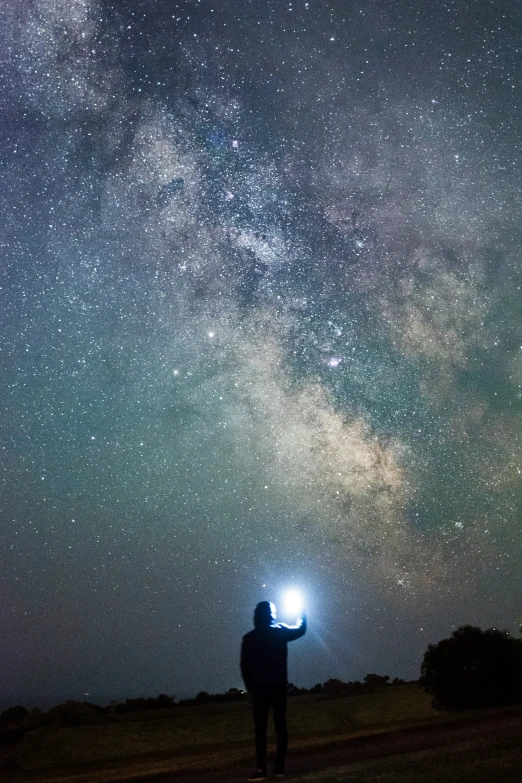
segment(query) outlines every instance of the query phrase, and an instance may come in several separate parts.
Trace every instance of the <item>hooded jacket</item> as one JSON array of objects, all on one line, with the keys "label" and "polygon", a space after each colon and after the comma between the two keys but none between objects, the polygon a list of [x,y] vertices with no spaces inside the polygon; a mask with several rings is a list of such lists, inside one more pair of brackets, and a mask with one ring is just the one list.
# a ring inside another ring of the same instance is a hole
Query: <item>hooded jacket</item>
[{"label": "hooded jacket", "polygon": [[287,666],[287,643],[304,635],[306,631],[306,618],[302,617],[300,624],[294,627],[281,624],[273,624],[255,628],[243,637],[240,662],[241,672],[247,691],[251,692],[271,687],[286,686],[288,681]]}]

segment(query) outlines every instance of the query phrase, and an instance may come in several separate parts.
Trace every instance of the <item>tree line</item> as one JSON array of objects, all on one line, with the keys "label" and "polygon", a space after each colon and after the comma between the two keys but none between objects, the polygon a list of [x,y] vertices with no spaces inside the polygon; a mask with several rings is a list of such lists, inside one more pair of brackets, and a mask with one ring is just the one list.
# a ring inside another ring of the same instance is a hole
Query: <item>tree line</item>
[{"label": "tree line", "polygon": [[[513,638],[509,633],[495,629],[483,630],[472,626],[463,626],[454,631],[450,638],[429,645],[422,662],[419,686],[431,695],[433,707],[440,710],[463,710],[503,706],[522,703],[522,640]],[[91,722],[116,720],[123,714],[237,701],[247,698],[247,693],[237,688],[231,688],[224,693],[211,694],[203,690],[194,698],[175,701],[174,696],[161,694],[156,697],[127,699],[121,702],[111,702],[106,708],[89,702],[69,700],[44,712],[37,708],[29,710],[22,706],[8,708],[0,714],[0,738],[21,736],[24,732],[48,723],[75,725]],[[366,675],[363,680],[346,682],[333,677],[308,689],[288,684],[288,696],[309,695],[331,698],[369,693],[379,688],[403,685],[405,680],[371,673]]]},{"label": "tree line", "polygon": [[[22,706],[10,707],[0,714],[0,732],[25,730],[49,723],[59,723],[69,725],[79,725],[93,721],[102,716],[116,716],[127,713],[162,710],[183,707],[198,706],[210,703],[223,703],[242,700],[247,698],[246,692],[234,687],[223,693],[212,694],[202,690],[194,698],[182,699],[176,702],[173,696],[161,694],[156,697],[142,698],[130,698],[120,702],[115,701],[104,707],[85,701],[68,700],[44,712],[37,708],[30,710]],[[318,683],[309,689],[298,687],[291,683],[287,686],[289,697],[300,695],[319,695],[332,696],[353,695],[372,692],[377,687],[404,684],[404,680],[396,678],[390,683],[390,677],[373,674],[367,674],[362,682],[343,682],[337,679],[330,679],[323,684]]]}]

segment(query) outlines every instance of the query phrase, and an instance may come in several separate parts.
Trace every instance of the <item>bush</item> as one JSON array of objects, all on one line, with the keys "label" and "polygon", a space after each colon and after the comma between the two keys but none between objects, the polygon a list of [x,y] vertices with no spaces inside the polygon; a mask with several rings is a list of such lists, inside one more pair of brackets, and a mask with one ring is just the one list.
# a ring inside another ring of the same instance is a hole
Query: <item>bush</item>
[{"label": "bush", "polygon": [[449,639],[445,639],[434,645],[430,644],[424,656],[419,683],[424,690],[432,695],[432,704],[437,710],[460,710],[503,706],[522,702],[522,642],[511,637],[506,633],[493,629],[484,631],[473,626],[465,626],[456,630]]},{"label": "bush", "polygon": [[344,692],[347,688],[347,684],[340,680],[336,678],[331,678],[323,684],[322,689],[323,693],[328,694],[339,694]]},{"label": "bush", "polygon": [[388,686],[390,678],[388,675],[382,676],[377,674],[369,673],[364,678],[364,683],[373,689],[374,688]]},{"label": "bush", "polygon": [[9,730],[20,726],[29,714],[29,712],[24,706],[16,706],[5,709],[0,715],[0,730]]},{"label": "bush", "polygon": [[56,721],[68,725],[78,725],[92,721],[96,716],[104,713],[105,709],[92,703],[69,700],[50,709],[46,714],[47,718],[51,721]]},{"label": "bush", "polygon": [[391,683],[392,686],[398,686],[406,684],[404,679],[395,677]]}]

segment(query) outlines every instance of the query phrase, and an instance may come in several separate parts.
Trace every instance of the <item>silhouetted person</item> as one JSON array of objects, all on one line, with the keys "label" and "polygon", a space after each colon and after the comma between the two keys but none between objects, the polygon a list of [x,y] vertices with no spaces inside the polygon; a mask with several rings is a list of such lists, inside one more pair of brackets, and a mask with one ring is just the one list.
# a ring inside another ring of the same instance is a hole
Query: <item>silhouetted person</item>
[{"label": "silhouetted person", "polygon": [[287,674],[287,643],[304,635],[306,631],[306,618],[303,613],[297,626],[290,626],[275,623],[275,606],[267,601],[262,601],[256,607],[254,615],[254,629],[243,637],[241,652],[241,673],[251,700],[254,718],[257,765],[257,771],[247,780],[252,781],[260,781],[266,779],[267,725],[269,712],[272,707],[277,741],[276,761],[274,771],[274,777],[283,778],[288,741],[286,724]]}]

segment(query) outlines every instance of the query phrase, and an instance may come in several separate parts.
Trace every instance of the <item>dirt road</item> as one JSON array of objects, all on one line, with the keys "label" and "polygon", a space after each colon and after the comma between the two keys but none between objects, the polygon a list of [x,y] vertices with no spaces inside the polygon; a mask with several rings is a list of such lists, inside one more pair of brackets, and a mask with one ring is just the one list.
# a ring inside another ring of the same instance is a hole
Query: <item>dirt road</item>
[{"label": "dirt road", "polygon": [[[290,745],[287,767],[289,777],[296,778],[310,772],[325,770],[358,761],[371,760],[399,754],[406,754],[428,749],[440,748],[464,742],[490,743],[509,735],[522,737],[522,712],[510,712],[504,713],[495,711],[492,715],[482,716],[478,718],[468,717],[439,725],[420,726],[395,730],[375,735],[361,736],[324,746],[295,751]],[[248,765],[236,765],[226,768],[222,767],[216,770],[196,773],[179,773],[156,779],[160,783],[200,783],[218,783],[226,781],[230,783],[243,783],[254,767],[254,761]]]}]

